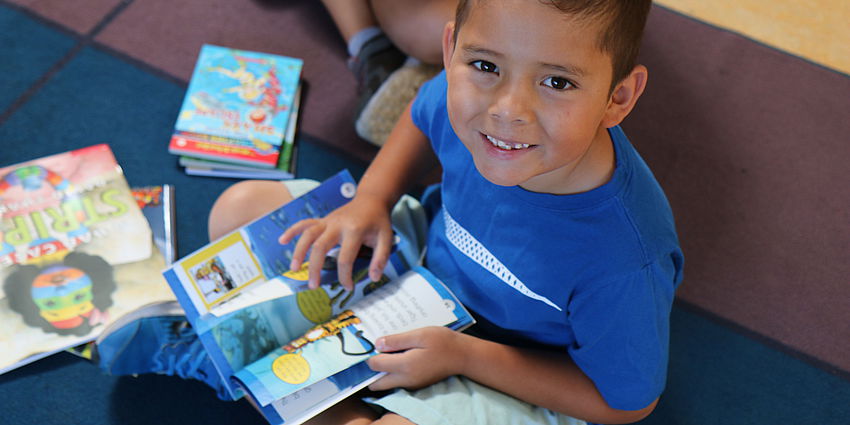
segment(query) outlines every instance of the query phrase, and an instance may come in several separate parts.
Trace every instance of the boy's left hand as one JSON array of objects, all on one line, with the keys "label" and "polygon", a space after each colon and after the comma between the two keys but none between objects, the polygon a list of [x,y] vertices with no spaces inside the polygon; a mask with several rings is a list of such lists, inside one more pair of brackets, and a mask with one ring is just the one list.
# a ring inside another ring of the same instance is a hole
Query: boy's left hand
[{"label": "boy's left hand", "polygon": [[418,389],[440,381],[450,376],[460,374],[467,355],[462,345],[465,335],[444,327],[427,327],[403,333],[387,336],[377,339],[375,346],[381,353],[367,360],[369,367],[375,371],[388,372],[385,376],[369,386],[369,390],[380,391],[400,387],[411,389]]}]

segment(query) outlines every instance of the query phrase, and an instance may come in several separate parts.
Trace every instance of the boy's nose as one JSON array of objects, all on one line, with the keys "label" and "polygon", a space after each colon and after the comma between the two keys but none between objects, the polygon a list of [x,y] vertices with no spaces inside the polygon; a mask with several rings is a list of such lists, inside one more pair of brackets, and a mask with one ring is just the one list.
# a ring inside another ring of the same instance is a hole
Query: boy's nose
[{"label": "boy's nose", "polygon": [[498,87],[495,94],[488,111],[491,117],[497,120],[507,123],[517,124],[530,122],[533,116],[533,101],[534,103],[533,89],[526,84],[510,82],[505,82]]}]

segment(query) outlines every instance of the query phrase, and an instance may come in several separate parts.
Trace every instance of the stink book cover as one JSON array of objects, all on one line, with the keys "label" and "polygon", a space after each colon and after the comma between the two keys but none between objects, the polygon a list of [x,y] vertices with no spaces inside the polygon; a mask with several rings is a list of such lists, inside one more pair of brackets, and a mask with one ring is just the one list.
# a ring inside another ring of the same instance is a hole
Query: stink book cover
[{"label": "stink book cover", "polygon": [[265,168],[273,168],[277,165],[288,123],[293,117],[293,107],[298,91],[303,60],[279,55],[228,48],[206,44],[202,47],[177,119],[169,147],[171,153],[228,162],[243,163]]},{"label": "stink book cover", "polygon": [[151,228],[154,244],[164,257],[166,264],[170,265],[176,257],[177,251],[175,225],[176,213],[174,209],[174,186],[169,184],[133,187],[131,191],[133,196]]},{"label": "stink book cover", "polygon": [[381,336],[427,326],[446,326],[459,330],[473,324],[472,317],[444,285],[427,270],[411,266],[400,253],[405,251],[405,240],[397,235],[393,253],[381,279],[375,283],[368,278],[369,249],[363,249],[354,266],[355,290],[347,291],[338,283],[334,250],[323,262],[319,289],[307,289],[307,263],[297,272],[288,269],[295,243],[283,245],[277,241],[285,229],[301,219],[323,216],[352,199],[357,189],[350,174],[343,171],[306,194],[175,262],[164,273],[233,399],[249,397],[268,421],[274,424],[299,424],[378,379],[380,375],[368,368],[364,360],[376,354],[374,341]]},{"label": "stink book cover", "polygon": [[0,374],[51,354],[93,339],[108,325],[124,315],[146,305],[175,299],[159,272],[166,266],[164,257],[154,246],[151,229],[133,197],[122,171],[108,145],[101,144],[0,168],[0,324]]}]

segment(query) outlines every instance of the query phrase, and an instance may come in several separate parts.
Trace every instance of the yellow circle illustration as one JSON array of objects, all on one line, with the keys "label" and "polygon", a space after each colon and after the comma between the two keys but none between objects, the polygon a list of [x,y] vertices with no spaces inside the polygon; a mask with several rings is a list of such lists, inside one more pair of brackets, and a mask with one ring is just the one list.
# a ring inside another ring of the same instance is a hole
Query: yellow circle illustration
[{"label": "yellow circle illustration", "polygon": [[275,359],[272,365],[273,374],[286,383],[293,384],[300,384],[306,381],[310,375],[310,364],[299,354],[286,354]]},{"label": "yellow circle illustration", "polygon": [[304,282],[308,280],[308,270],[309,262],[303,262],[299,270],[292,271],[288,271],[283,274],[285,277]]},{"label": "yellow circle illustration", "polygon": [[307,319],[316,324],[325,322],[331,318],[332,310],[330,299],[327,293],[323,289],[319,288],[318,289],[299,292],[297,294],[297,303],[300,310]]}]

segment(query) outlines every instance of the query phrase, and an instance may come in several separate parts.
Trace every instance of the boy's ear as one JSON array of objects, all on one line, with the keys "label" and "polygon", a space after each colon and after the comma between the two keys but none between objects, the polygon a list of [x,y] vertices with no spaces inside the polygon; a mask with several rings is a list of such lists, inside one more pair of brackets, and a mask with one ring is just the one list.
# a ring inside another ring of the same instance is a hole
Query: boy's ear
[{"label": "boy's ear", "polygon": [[448,21],[444,27],[442,39],[442,43],[443,61],[444,68],[448,68],[455,48],[454,31],[455,26],[454,21]]},{"label": "boy's ear", "polygon": [[630,74],[619,83],[613,90],[603,121],[603,125],[607,128],[613,127],[621,123],[631,111],[647,85],[648,71],[646,67],[642,65],[636,65]]}]

